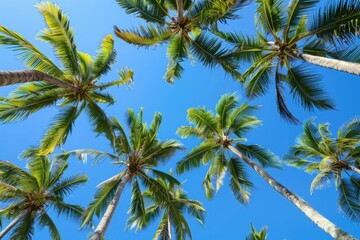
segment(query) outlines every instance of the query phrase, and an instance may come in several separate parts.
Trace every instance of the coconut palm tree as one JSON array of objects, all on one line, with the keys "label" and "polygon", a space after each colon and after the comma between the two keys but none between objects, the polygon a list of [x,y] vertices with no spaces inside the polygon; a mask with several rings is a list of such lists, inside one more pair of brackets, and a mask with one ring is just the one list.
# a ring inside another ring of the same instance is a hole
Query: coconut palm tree
[{"label": "coconut palm tree", "polygon": [[303,126],[304,132],[297,140],[297,144],[291,148],[290,153],[284,156],[289,165],[303,169],[307,172],[312,173],[317,173],[310,187],[311,194],[314,189],[318,189],[329,185],[329,183],[334,182],[339,194],[338,204],[341,211],[348,217],[356,222],[360,222],[360,168],[360,119],[354,119],[339,129],[336,138],[332,138],[329,128],[330,123],[315,125],[312,119],[305,122]]},{"label": "coconut palm tree", "polygon": [[266,240],[267,236],[267,231],[268,227],[264,227],[259,231],[261,232],[257,232],[254,227],[255,226],[251,225],[251,232],[246,238],[246,240]]},{"label": "coconut palm tree", "polygon": [[[171,157],[177,150],[182,149],[182,145],[178,142],[174,140],[160,141],[157,137],[162,118],[160,113],[156,113],[150,126],[143,122],[143,109],[136,115],[131,108],[128,111],[128,123],[130,130],[129,139],[124,130],[117,119],[111,118],[112,127],[115,137],[114,152],[113,154],[97,150],[83,149],[71,151],[61,155],[64,156],[75,155],[82,160],[88,155],[92,156],[95,161],[109,159],[113,161],[113,164],[119,165],[124,168],[122,171],[99,184],[98,189],[94,196],[93,200],[85,210],[83,217],[82,227],[90,221],[95,213],[99,217],[102,213],[103,215],[90,240],[98,240],[103,238],[112,218],[123,191],[126,185],[131,185],[131,190],[132,194],[131,201],[131,209],[132,214],[141,216],[146,213],[143,199],[141,193],[141,186],[143,185],[156,193],[156,197],[168,199],[170,198],[168,191],[153,177],[160,177],[164,178],[173,184],[180,184],[173,176],[154,168]],[[110,143],[112,138],[109,138]]]},{"label": "coconut palm tree", "polygon": [[[143,197],[150,203],[145,209],[145,215],[133,215],[128,219],[127,228],[131,229],[136,226],[136,231],[141,230],[145,228],[160,215],[160,220],[161,219],[153,239],[169,240],[174,239],[172,235],[171,229],[175,229],[175,239],[180,240],[187,239],[192,239],[190,228],[186,220],[185,213],[187,213],[191,216],[196,218],[199,223],[203,225],[205,210],[199,201],[189,199],[185,191],[180,187],[182,186],[167,181],[166,179],[158,178],[157,181],[169,192],[170,200],[166,201],[155,197],[156,195],[153,191],[147,190],[142,193]],[[131,208],[130,213],[135,212]]]},{"label": "coconut palm tree", "polygon": [[322,109],[333,109],[334,106],[319,85],[319,76],[310,68],[308,63],[358,75],[360,75],[360,46],[355,44],[355,40],[360,28],[360,2],[356,0],[331,1],[315,13],[314,8],[320,0],[292,0],[287,8],[284,8],[284,0],[256,0],[258,5],[255,18],[258,34],[257,38],[241,34],[217,32],[219,36],[235,46],[234,55],[243,63],[248,63],[252,65],[243,73],[243,81],[247,96],[251,98],[258,97],[267,93],[272,78],[274,78],[277,104],[281,116],[292,122],[298,123],[297,119],[293,116],[287,107],[285,99],[285,86],[299,103],[307,110]]},{"label": "coconut palm tree", "polygon": [[[244,162],[259,174],[268,184],[298,207],[301,211],[321,228],[333,237],[337,239],[355,239],[348,234],[340,229],[310,206],[301,198],[282,185],[266,172],[263,167],[280,167],[280,160],[272,153],[267,151],[258,145],[250,145],[242,143],[245,141],[244,134],[254,127],[260,124],[259,120],[250,114],[256,108],[245,103],[239,106],[234,94],[222,96],[216,107],[216,115],[211,111],[201,107],[195,108],[189,108],[187,117],[188,121],[193,125],[180,127],[177,132],[183,137],[195,136],[203,140],[201,144],[190,151],[177,165],[177,171],[181,173],[188,171],[195,167],[200,167],[201,164],[210,164],[209,169],[205,177],[204,184],[207,196],[212,196],[215,188],[212,183],[214,178],[216,181],[216,191],[221,186],[226,172],[230,172],[230,179],[229,183],[234,195],[240,202],[244,203],[248,202],[250,194],[249,189],[252,184],[247,178],[243,163]],[[262,166],[254,162],[251,158],[257,159]]]},{"label": "coconut palm tree", "polygon": [[36,221],[41,228],[45,227],[49,228],[49,232],[52,239],[61,239],[60,234],[55,224],[49,214],[49,210],[53,209],[62,215],[80,220],[83,210],[80,206],[69,204],[64,201],[64,198],[69,195],[74,189],[87,182],[87,175],[75,175],[64,179],[63,175],[68,166],[66,158],[51,161],[47,156],[38,156],[35,151],[33,150],[27,152],[24,156],[30,160],[28,164],[28,172],[22,169],[9,162],[0,161],[0,201],[4,204],[0,210],[0,219],[7,219],[12,220],[8,226],[2,229],[0,233],[0,240],[9,232],[13,231],[8,239],[14,240],[23,239],[31,239],[34,233],[34,226]]},{"label": "coconut palm tree", "polygon": [[103,39],[95,59],[85,53],[78,51],[74,39],[74,34],[67,16],[62,12],[58,6],[49,2],[42,2],[35,5],[44,18],[47,28],[40,33],[39,39],[50,44],[62,66],[56,65],[33,45],[19,34],[0,25],[0,44],[14,49],[25,63],[29,70],[0,72],[0,85],[29,82],[21,85],[6,98],[0,98],[0,122],[5,123],[22,120],[41,109],[55,105],[61,110],[54,119],[41,142],[41,154],[45,155],[52,152],[54,148],[64,143],[71,130],[75,120],[84,110],[88,113],[91,122],[97,132],[105,131],[107,135],[111,138],[110,122],[98,103],[112,104],[115,100],[107,93],[102,91],[107,88],[131,82],[133,73],[131,70],[120,70],[120,80],[104,83],[99,82],[100,78],[108,72],[115,59],[114,41],[112,36],[108,35]]},{"label": "coconut palm tree", "polygon": [[235,61],[229,55],[229,51],[221,46],[221,41],[207,31],[209,27],[216,25],[217,22],[226,22],[226,20],[236,18],[235,11],[251,1],[248,0],[215,0],[205,1],[183,0],[163,0],[159,1],[149,0],[117,0],[118,4],[125,9],[128,14],[133,14],[147,23],[146,26],[142,25],[137,29],[133,29],[125,30],[115,27],[115,32],[116,36],[129,43],[142,47],[147,47],[166,43],[168,44],[167,51],[168,63],[167,70],[164,77],[168,83],[173,83],[175,79],[181,77],[183,69],[180,63],[186,59],[201,61],[205,66],[212,68],[219,65],[228,73],[235,78],[240,78]]}]

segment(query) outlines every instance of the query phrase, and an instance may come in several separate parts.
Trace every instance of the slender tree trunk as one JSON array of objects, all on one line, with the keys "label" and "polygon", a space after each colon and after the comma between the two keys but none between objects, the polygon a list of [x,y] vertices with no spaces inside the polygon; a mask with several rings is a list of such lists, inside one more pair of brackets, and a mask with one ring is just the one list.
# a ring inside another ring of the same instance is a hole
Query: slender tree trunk
[{"label": "slender tree trunk", "polygon": [[90,240],[102,240],[113,216],[121,196],[123,190],[128,181],[129,181],[130,177],[127,173],[123,178],[121,182],[116,190],[115,194],[112,200],[108,206],[104,214],[96,228],[93,235],[91,236]]},{"label": "slender tree trunk", "polygon": [[172,240],[171,226],[170,222],[170,218],[168,215],[167,222],[169,240]]},{"label": "slender tree trunk", "polygon": [[77,91],[78,89],[77,87],[73,85],[56,78],[40,71],[34,70],[23,70],[19,71],[0,71],[0,86],[10,85],[20,83],[30,82],[37,81],[46,81],[60,87],[69,89],[73,91]]},{"label": "slender tree trunk", "polygon": [[303,54],[297,53],[297,56],[301,59],[307,62],[320,66],[340,71],[352,74],[359,75],[360,75],[360,64],[356,63],[339,60],[323,57],[302,53]]},{"label": "slender tree trunk", "polygon": [[295,194],[278,182],[268,174],[265,170],[235,148],[232,145],[227,147],[235,154],[242,159],[252,168],[271,186],[282,195],[292,202],[295,205],[309,218],[322,229],[334,238],[341,240],[355,240],[355,238],[350,235],[339,228],[327,219],[314,209],[308,204],[300,197]]},{"label": "slender tree trunk", "polygon": [[356,168],[352,166],[349,166],[352,171],[358,173],[356,174],[360,174],[360,169]]},{"label": "slender tree trunk", "polygon": [[0,239],[1,239],[16,225],[26,214],[27,213],[22,213],[18,216],[11,222],[10,223],[7,227],[0,232]]},{"label": "slender tree trunk", "polygon": [[178,14],[178,21],[182,21],[183,17],[184,6],[183,5],[183,0],[177,0]]}]

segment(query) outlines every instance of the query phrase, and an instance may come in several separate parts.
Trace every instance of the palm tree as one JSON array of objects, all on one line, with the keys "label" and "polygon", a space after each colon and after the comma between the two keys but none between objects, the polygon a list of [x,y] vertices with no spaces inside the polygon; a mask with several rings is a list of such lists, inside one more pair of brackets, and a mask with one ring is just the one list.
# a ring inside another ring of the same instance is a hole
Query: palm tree
[{"label": "palm tree", "polygon": [[246,240],[266,240],[267,236],[267,231],[268,227],[264,227],[259,231],[261,232],[257,232],[254,227],[255,226],[251,225],[251,232],[246,238]]},{"label": "palm tree", "polygon": [[345,44],[354,42],[360,28],[360,2],[356,0],[332,1],[316,13],[312,10],[319,0],[292,0],[285,10],[283,0],[257,0],[258,5],[255,19],[258,33],[257,38],[241,34],[217,32],[219,36],[235,46],[234,54],[240,61],[252,64],[243,74],[243,82],[245,86],[247,97],[254,98],[263,95],[268,91],[272,77],[275,81],[276,98],[278,109],[282,117],[295,123],[299,122],[291,113],[287,107],[285,99],[285,86],[289,89],[294,98],[307,110],[322,109],[333,109],[334,107],[332,103],[319,85],[319,76],[313,72],[307,63],[329,68],[358,75],[360,75],[359,45],[349,46]]},{"label": "palm tree", "polygon": [[77,219],[81,217],[83,210],[80,206],[69,204],[64,202],[64,198],[70,194],[74,189],[87,182],[87,175],[77,175],[65,178],[64,179],[63,175],[68,166],[66,157],[61,160],[57,159],[52,161],[46,156],[38,156],[35,151],[31,150],[26,153],[24,157],[29,158],[28,171],[22,169],[9,162],[0,161],[0,201],[4,204],[4,208],[0,209],[0,219],[12,219],[9,225],[0,231],[0,239],[2,239],[6,234],[12,230],[12,235],[8,238],[12,240],[25,239],[31,239],[34,232],[34,225],[36,221],[41,228],[48,227],[52,239],[61,239],[58,229],[48,213],[49,209],[54,209],[58,214]]},{"label": "palm tree", "polygon": [[[90,155],[97,161],[108,159],[112,160],[114,164],[119,165],[124,168],[122,171],[99,184],[93,200],[86,209],[83,218],[82,227],[90,221],[95,213],[99,217],[103,212],[103,215],[90,240],[98,240],[103,238],[112,218],[125,186],[130,184],[132,194],[131,203],[132,214],[141,216],[146,213],[143,199],[141,193],[141,184],[156,193],[157,197],[162,198],[169,199],[169,193],[151,176],[161,177],[174,184],[180,184],[174,177],[164,172],[155,169],[158,164],[170,158],[177,150],[182,149],[182,145],[178,142],[174,140],[160,141],[157,136],[162,119],[160,112],[155,114],[152,122],[149,127],[143,121],[143,112],[142,108],[137,116],[132,109],[128,109],[128,122],[130,130],[130,136],[128,139],[125,132],[117,119],[111,118],[112,127],[115,137],[114,154],[96,150],[84,149],[76,150],[63,154],[63,156],[74,155],[83,160],[85,156]],[[109,138],[110,143],[113,139]]]},{"label": "palm tree", "polygon": [[133,14],[142,20],[146,21],[147,25],[140,25],[139,29],[122,30],[115,26],[115,32],[116,36],[129,43],[142,47],[147,47],[165,43],[168,44],[167,50],[168,64],[166,73],[164,77],[168,83],[173,83],[176,78],[180,78],[184,68],[179,64],[187,58],[194,62],[195,59],[201,62],[206,66],[212,68],[218,65],[235,78],[240,78],[235,61],[229,54],[229,51],[221,46],[221,41],[207,31],[209,27],[215,26],[217,22],[226,22],[226,20],[236,18],[235,11],[249,2],[249,0],[215,0],[205,1],[183,0],[162,0],[158,1],[150,0],[117,0],[118,4],[125,9],[128,14]]},{"label": "palm tree", "polygon": [[48,2],[42,2],[35,5],[44,17],[47,28],[40,33],[39,39],[50,44],[62,66],[58,67],[47,57],[21,35],[0,25],[0,45],[5,45],[15,50],[24,61],[29,70],[20,71],[0,72],[0,85],[29,82],[21,85],[6,98],[0,98],[0,122],[5,123],[22,120],[41,109],[54,105],[61,109],[55,117],[41,143],[41,154],[46,155],[50,153],[58,146],[64,143],[77,117],[85,110],[88,114],[97,132],[104,131],[111,138],[110,122],[98,103],[112,104],[115,100],[109,94],[101,91],[107,88],[131,82],[133,73],[131,70],[120,70],[120,80],[113,81],[108,83],[99,83],[100,78],[108,72],[115,59],[114,40],[110,34],[103,39],[95,59],[85,53],[78,51],[74,41],[74,34],[67,16],[62,12],[58,6]]},{"label": "palm tree", "polygon": [[[169,193],[170,198],[168,202],[155,197],[156,195],[153,191],[149,190],[144,191],[142,195],[144,199],[148,200],[149,204],[145,209],[145,215],[132,215],[129,219],[127,225],[129,229],[136,227],[136,231],[144,229],[156,218],[161,215],[160,220],[161,219],[153,239],[169,240],[173,239],[171,229],[175,228],[175,236],[177,240],[182,240],[187,238],[192,239],[190,228],[186,220],[185,213],[187,212],[190,216],[195,217],[198,222],[203,225],[205,210],[200,202],[189,199],[185,191],[181,187],[180,185],[176,185],[165,180],[167,179],[158,178],[157,180]],[[130,209],[129,213],[133,213],[133,209]]]},{"label": "palm tree", "polygon": [[337,138],[332,138],[329,129],[329,123],[315,125],[312,119],[305,122],[303,126],[304,132],[297,140],[297,144],[291,148],[290,152],[285,158],[289,165],[299,168],[305,169],[306,172],[317,174],[312,183],[310,189],[311,194],[315,188],[316,189],[327,186],[330,182],[334,182],[337,190],[339,191],[339,197],[338,204],[341,211],[348,217],[356,222],[360,222],[360,168],[360,120],[356,119],[352,120],[348,123],[340,128],[337,134]]},{"label": "palm tree", "polygon": [[[216,107],[216,115],[211,111],[204,108],[192,108],[188,110],[187,118],[192,125],[179,128],[178,133],[183,137],[195,136],[203,140],[201,144],[190,151],[177,165],[177,171],[181,173],[188,171],[195,167],[211,162],[204,181],[204,186],[208,196],[212,196],[214,189],[212,182],[215,177],[216,181],[216,191],[221,186],[226,172],[230,171],[230,187],[237,199],[241,202],[246,203],[250,197],[249,188],[252,184],[247,178],[243,163],[243,161],[259,174],[268,184],[298,207],[301,211],[321,228],[333,237],[337,239],[355,239],[336,226],[317,212],[301,198],[292,192],[277,181],[266,172],[262,167],[280,167],[280,160],[272,153],[265,150],[260,145],[249,145],[241,143],[245,141],[244,134],[252,128],[260,124],[260,121],[255,117],[250,115],[252,111],[257,108],[246,103],[239,106],[234,94],[222,96]],[[260,162],[261,166],[254,162],[251,158],[255,158]]]}]

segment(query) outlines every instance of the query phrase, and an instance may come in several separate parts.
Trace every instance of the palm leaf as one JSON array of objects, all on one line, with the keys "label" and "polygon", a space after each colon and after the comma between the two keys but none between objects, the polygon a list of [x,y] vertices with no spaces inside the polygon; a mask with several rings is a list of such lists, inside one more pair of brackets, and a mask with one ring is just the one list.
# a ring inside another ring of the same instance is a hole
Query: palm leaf
[{"label": "palm leaf", "polygon": [[360,221],[360,200],[359,187],[360,181],[357,177],[357,179],[352,180],[357,182],[357,186],[349,180],[342,179],[339,186],[340,190],[339,198],[338,203],[342,212],[353,221],[358,222]]},{"label": "palm leaf", "polygon": [[258,6],[256,11],[257,15],[256,14],[257,20],[261,25],[261,26],[266,34],[272,33],[271,34],[276,40],[278,40],[277,34],[280,30],[283,25],[284,21],[283,1],[281,0],[257,0]]},{"label": "palm leaf", "polygon": [[[270,60],[265,62],[263,62],[261,66],[257,69],[256,73],[252,75],[250,79],[246,83],[245,87],[246,91],[246,95],[250,98],[258,97],[263,95],[267,92],[269,84],[271,80],[271,76],[273,75],[273,66]],[[247,72],[245,72],[244,75],[247,76]]]},{"label": "palm leaf", "polygon": [[197,108],[192,108],[188,109],[187,113],[187,117],[188,121],[194,124],[205,136],[212,135],[216,134],[216,135],[220,136],[221,134],[218,128],[217,127],[217,120],[213,113],[209,110],[208,111],[204,108],[199,107]]},{"label": "palm leaf", "polygon": [[26,213],[19,222],[15,226],[10,237],[10,240],[16,240],[20,239],[25,240],[31,240],[34,232],[34,226],[36,215],[36,213],[34,212],[29,212],[31,213]]},{"label": "palm leaf", "polygon": [[238,102],[237,101],[234,93],[230,95],[230,94],[223,95],[218,102],[215,109],[216,109],[216,111],[219,116],[219,120],[220,126],[217,128],[221,129],[225,129],[227,124],[225,123],[228,121],[230,110],[232,110],[236,106]]},{"label": "palm leaf", "polygon": [[19,34],[4,27],[5,26],[0,26],[0,45],[5,45],[13,49],[19,53],[18,56],[25,61],[26,66],[32,69],[37,70],[43,72],[60,79],[64,78],[64,73],[48,58],[43,54],[34,46]]},{"label": "palm leaf", "polygon": [[46,155],[54,151],[54,149],[64,143],[69,133],[71,133],[74,122],[78,115],[78,110],[77,106],[69,106],[61,110],[60,113],[55,116],[55,120],[53,121],[44,137],[41,141],[40,154]]},{"label": "palm leaf", "polygon": [[238,159],[232,158],[228,161],[228,168],[230,172],[230,182],[229,184],[232,191],[232,192],[237,200],[241,203],[246,204],[249,200],[250,196],[250,192],[248,191],[252,188],[252,184],[247,178],[246,173],[242,163]]},{"label": "palm leaf", "polygon": [[74,75],[79,74],[80,70],[78,62],[76,46],[74,42],[74,35],[67,16],[62,12],[58,6],[49,2],[43,2],[36,4],[36,6],[43,16],[48,28],[43,31],[39,38],[50,43],[56,51],[56,53],[59,58],[64,66],[66,70]]},{"label": "palm leaf", "polygon": [[167,82],[172,83],[173,83],[175,78],[180,78],[182,73],[183,69],[180,65],[180,61],[181,63],[187,55],[188,51],[188,43],[187,43],[182,35],[181,31],[180,33],[176,35],[171,37],[169,43],[167,50],[168,64],[167,71],[164,76]]},{"label": "palm leaf", "polygon": [[52,205],[59,215],[63,214],[64,215],[75,220],[79,220],[81,217],[84,211],[84,209],[78,205],[68,204],[61,201],[54,201],[53,200]]},{"label": "palm leaf", "polygon": [[132,193],[131,197],[129,213],[133,215],[142,216],[145,214],[145,209],[144,202],[142,196],[140,187],[138,181],[135,179],[134,178],[131,189]]},{"label": "palm leaf", "polygon": [[104,38],[101,43],[98,53],[95,58],[94,61],[93,78],[95,79],[99,77],[101,75],[103,75],[110,71],[111,66],[114,62],[116,57],[116,53],[114,49],[114,41],[113,36],[109,34],[104,37]]},{"label": "palm leaf", "polygon": [[50,194],[53,194],[62,198],[69,195],[74,189],[79,187],[79,186],[84,184],[87,182],[88,178],[86,175],[82,174],[83,175],[78,174],[64,179],[60,181],[59,181],[55,184],[52,187],[49,191]]},{"label": "palm leaf", "polygon": [[46,225],[49,229],[50,235],[53,240],[59,240],[61,239],[60,234],[55,224],[47,213],[44,212],[38,217],[39,221],[38,221],[41,228],[45,227]]},{"label": "palm leaf", "polygon": [[250,158],[254,158],[258,160],[263,167],[272,167],[281,168],[282,166],[280,159],[273,153],[265,149],[258,145],[250,145],[236,144],[236,148],[245,155]]}]

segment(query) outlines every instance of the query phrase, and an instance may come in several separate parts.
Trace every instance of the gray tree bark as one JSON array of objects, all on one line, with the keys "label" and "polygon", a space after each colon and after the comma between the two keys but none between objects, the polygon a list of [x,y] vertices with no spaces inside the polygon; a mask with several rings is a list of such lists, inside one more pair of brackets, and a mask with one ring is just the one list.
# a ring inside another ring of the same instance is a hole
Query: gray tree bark
[{"label": "gray tree bark", "polygon": [[229,150],[230,150],[236,155],[243,160],[252,168],[272,187],[278,192],[285,197],[296,206],[309,218],[317,225],[326,232],[334,238],[340,240],[356,240],[355,238],[344,231],[335,225],[327,219],[314,209],[300,197],[295,194],[281,184],[269,175],[262,167],[258,165],[249,158],[232,146],[228,146]]}]

